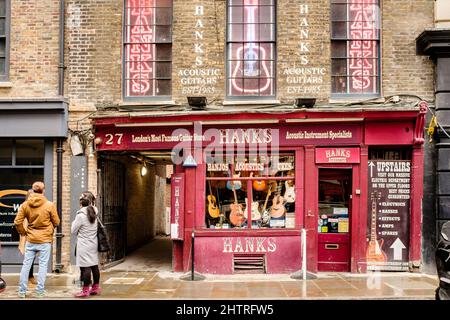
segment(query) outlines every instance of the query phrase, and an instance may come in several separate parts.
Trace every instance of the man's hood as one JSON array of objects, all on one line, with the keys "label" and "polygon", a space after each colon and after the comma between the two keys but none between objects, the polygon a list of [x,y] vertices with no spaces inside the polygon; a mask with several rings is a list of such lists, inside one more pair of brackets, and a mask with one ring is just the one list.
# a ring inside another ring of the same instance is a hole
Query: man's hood
[{"label": "man's hood", "polygon": [[48,201],[43,194],[32,194],[28,200],[27,200],[30,206],[31,207],[36,208],[41,206],[47,202]]}]

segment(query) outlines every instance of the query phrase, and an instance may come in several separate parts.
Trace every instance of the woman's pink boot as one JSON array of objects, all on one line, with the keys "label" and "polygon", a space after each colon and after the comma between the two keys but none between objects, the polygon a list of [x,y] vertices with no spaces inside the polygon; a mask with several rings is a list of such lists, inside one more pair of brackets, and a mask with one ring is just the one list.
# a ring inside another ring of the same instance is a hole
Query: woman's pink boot
[{"label": "woman's pink boot", "polygon": [[90,295],[100,295],[101,290],[99,284],[93,284],[93,285],[90,291]]},{"label": "woman's pink boot", "polygon": [[82,290],[74,295],[76,296],[75,297],[79,298],[88,297],[90,294],[89,290],[89,286],[83,286]]}]

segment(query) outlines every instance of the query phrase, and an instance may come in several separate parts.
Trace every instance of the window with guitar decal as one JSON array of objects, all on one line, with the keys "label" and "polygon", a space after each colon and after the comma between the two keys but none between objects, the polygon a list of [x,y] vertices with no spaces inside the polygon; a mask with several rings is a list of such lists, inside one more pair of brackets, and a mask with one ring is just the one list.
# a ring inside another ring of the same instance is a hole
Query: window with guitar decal
[{"label": "window with guitar decal", "polygon": [[207,160],[206,167],[207,174],[206,183],[205,226],[210,229],[250,229],[273,228],[295,228],[295,157],[292,152],[275,156],[270,156],[251,155],[222,157],[216,156]]},{"label": "window with guitar decal", "polygon": [[276,19],[275,14],[275,5],[274,0],[228,0],[228,7],[227,24],[228,28],[227,37],[227,46],[228,96],[246,96],[269,97],[275,95],[275,23]]},{"label": "window with guitar decal", "polygon": [[366,95],[378,95],[380,91],[380,11],[379,0],[331,0],[331,51],[332,93],[336,95],[343,94],[347,95],[351,94]]},{"label": "window with guitar decal", "polygon": [[124,81],[123,85],[125,98],[139,98],[158,97],[163,98],[171,95],[172,53],[172,0],[125,0],[124,35]]}]

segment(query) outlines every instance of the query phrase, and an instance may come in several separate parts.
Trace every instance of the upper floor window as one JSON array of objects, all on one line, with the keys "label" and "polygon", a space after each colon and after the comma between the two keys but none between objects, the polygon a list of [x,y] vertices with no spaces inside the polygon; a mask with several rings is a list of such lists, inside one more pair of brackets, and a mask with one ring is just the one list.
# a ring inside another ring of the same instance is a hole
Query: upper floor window
[{"label": "upper floor window", "polygon": [[228,0],[227,11],[227,86],[228,96],[246,96],[269,97],[275,95],[275,54],[276,46],[275,25],[276,21],[275,6],[274,0]]},{"label": "upper floor window", "polygon": [[331,62],[332,94],[341,94],[378,95],[380,92],[380,13],[379,0],[331,0]]},{"label": "upper floor window", "polygon": [[124,49],[124,97],[129,98],[171,96],[172,54],[172,0],[126,0],[125,12]]},{"label": "upper floor window", "polygon": [[9,36],[10,14],[10,0],[0,0],[0,81],[8,80],[9,74]]}]

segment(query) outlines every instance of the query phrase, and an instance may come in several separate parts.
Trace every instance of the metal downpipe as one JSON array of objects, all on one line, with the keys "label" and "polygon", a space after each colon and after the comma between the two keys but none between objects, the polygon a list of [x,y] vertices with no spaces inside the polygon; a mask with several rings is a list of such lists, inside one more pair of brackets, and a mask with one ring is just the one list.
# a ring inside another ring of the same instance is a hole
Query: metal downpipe
[{"label": "metal downpipe", "polygon": [[[57,211],[61,222],[57,228],[56,237],[56,255],[55,272],[59,273],[63,269],[62,260],[62,236],[63,238],[62,229],[62,177],[63,147],[63,139],[57,139],[57,146],[56,150],[57,156],[57,197],[56,201],[57,205]],[[64,94],[64,48],[65,8],[65,0],[60,0],[59,22],[59,55],[58,76],[59,74],[58,83],[58,95],[63,98]]]}]

